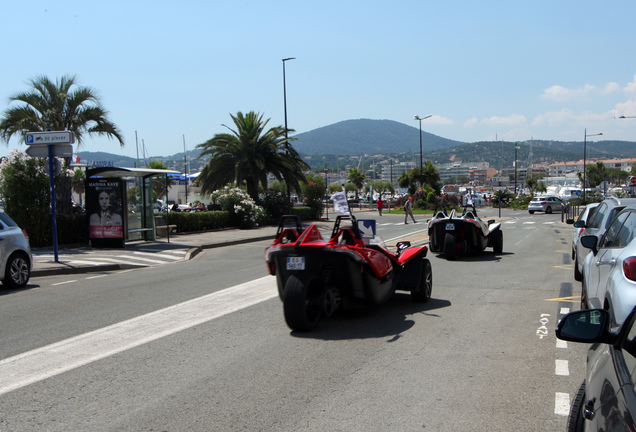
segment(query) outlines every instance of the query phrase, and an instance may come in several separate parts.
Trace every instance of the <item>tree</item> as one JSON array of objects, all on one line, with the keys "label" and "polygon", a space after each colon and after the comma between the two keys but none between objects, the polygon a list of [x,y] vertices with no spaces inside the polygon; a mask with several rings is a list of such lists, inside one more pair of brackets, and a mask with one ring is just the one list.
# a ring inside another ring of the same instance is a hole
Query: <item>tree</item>
[{"label": "tree", "polygon": [[[604,163],[601,161],[597,161],[596,164],[588,164],[585,168],[586,177],[586,181],[592,189],[600,185],[606,178],[606,169]],[[578,176],[582,183],[583,181],[583,175],[579,171]],[[583,186],[586,187],[586,185]]]},{"label": "tree", "polygon": [[[154,195],[153,199],[160,199],[174,183],[174,180],[170,177],[164,174],[154,176],[152,180],[152,188]],[[147,167],[153,169],[161,169],[165,170],[169,168],[161,161],[153,160],[147,163]]]},{"label": "tree", "polygon": [[285,129],[281,125],[263,132],[269,120],[263,121],[263,116],[252,111],[245,115],[239,111],[236,116],[230,114],[236,129],[232,129],[223,124],[231,133],[216,134],[214,137],[196,147],[203,149],[200,156],[209,156],[210,160],[202,170],[197,180],[201,187],[203,193],[210,193],[228,184],[235,183],[239,185],[245,184],[248,194],[254,201],[258,202],[259,186],[266,190],[267,184],[267,175],[272,174],[279,180],[283,180],[297,191],[301,190],[300,184],[305,178],[303,171],[308,170],[310,166],[305,163],[294,148],[286,145],[294,138],[285,138]]},{"label": "tree", "polygon": [[[18,93],[10,97],[10,102],[19,104],[6,109],[0,121],[0,139],[8,144],[11,137],[18,135],[22,137],[29,132],[45,131],[49,130],[74,132],[78,147],[82,146],[86,134],[116,138],[122,147],[124,143],[123,136],[116,126],[108,118],[108,113],[101,105],[94,89],[77,85],[75,76],[64,76],[54,82],[44,76],[39,76],[30,80],[31,89],[26,92]],[[71,213],[71,193],[72,183],[70,177],[66,176],[60,183],[57,198],[60,204],[57,208],[60,213]],[[68,157],[65,161],[65,169],[70,164]]]},{"label": "tree", "polygon": [[359,198],[359,191],[363,186],[366,179],[366,175],[362,171],[355,167],[349,169],[349,173],[347,177],[348,181],[355,185],[356,188],[355,193],[355,199],[358,200]]},{"label": "tree", "polygon": [[439,194],[441,190],[440,183],[440,176],[439,172],[432,162],[433,161],[427,161],[423,168],[422,173],[420,177],[421,186],[428,185],[438,194]]},{"label": "tree", "polygon": [[85,192],[86,176],[85,171],[78,168],[74,171],[72,179],[72,183],[73,191],[79,195],[80,200],[79,205],[82,206],[83,204],[83,199],[82,197]]}]

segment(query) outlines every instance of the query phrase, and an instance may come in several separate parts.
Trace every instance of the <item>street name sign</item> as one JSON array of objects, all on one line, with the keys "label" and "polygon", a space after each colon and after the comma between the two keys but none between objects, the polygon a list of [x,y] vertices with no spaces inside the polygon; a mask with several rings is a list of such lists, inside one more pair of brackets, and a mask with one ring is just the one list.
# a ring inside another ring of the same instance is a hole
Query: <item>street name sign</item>
[{"label": "street name sign", "polygon": [[49,132],[32,132],[25,134],[25,143],[32,146],[35,145],[62,144],[72,144],[75,140],[74,133],[69,131],[51,131]]},{"label": "street name sign", "polygon": [[[53,157],[72,157],[73,153],[73,146],[70,144],[56,144],[52,146],[53,148]],[[26,152],[29,156],[34,157],[39,157],[44,158],[49,156],[48,149],[48,145],[32,145],[27,148]]]},{"label": "street name sign", "polygon": [[493,183],[509,183],[510,179],[509,177],[494,177],[491,179]]}]

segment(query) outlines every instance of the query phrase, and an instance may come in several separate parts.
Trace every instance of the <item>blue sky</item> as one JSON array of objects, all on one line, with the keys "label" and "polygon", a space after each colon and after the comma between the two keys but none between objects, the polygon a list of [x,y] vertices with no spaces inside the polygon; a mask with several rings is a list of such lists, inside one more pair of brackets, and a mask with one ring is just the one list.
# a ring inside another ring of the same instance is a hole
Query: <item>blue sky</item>
[{"label": "blue sky", "polygon": [[[604,133],[600,139],[636,141],[636,118],[619,120],[619,115],[636,116],[636,34],[634,24],[636,1],[535,1],[531,2],[489,1],[318,1],[107,1],[5,1],[0,18],[3,66],[0,70],[0,112],[9,107],[9,96],[28,89],[27,80],[41,74],[53,79],[76,74],[81,84],[96,89],[112,120],[119,126],[127,142],[124,148],[104,138],[87,138],[82,149],[137,156],[136,135],[150,156],[167,156],[183,151],[184,136],[188,150],[226,129],[221,124],[231,125],[230,113],[258,111],[275,126],[284,124],[282,58],[296,57],[286,63],[288,126],[300,133],[349,119],[390,119],[418,128],[414,115],[434,115],[422,123],[423,130],[446,138],[468,142],[488,140],[583,140],[584,134]],[[0,147],[0,155],[23,145],[17,138]]]}]

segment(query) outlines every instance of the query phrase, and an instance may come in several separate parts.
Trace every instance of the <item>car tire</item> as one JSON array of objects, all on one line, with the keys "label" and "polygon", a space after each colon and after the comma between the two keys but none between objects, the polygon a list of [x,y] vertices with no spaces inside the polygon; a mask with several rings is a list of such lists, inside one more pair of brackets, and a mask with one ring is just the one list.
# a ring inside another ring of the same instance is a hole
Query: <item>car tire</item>
[{"label": "car tire", "polygon": [[585,381],[583,381],[577,393],[573,403],[568,417],[567,428],[567,432],[584,432],[584,408],[586,396],[585,393]]},{"label": "car tire", "polygon": [[30,264],[28,258],[24,253],[16,252],[10,256],[7,262],[3,281],[3,285],[10,289],[16,289],[23,288],[28,283],[30,276]]},{"label": "car tire", "polygon": [[426,258],[422,260],[422,266],[421,273],[420,282],[419,286],[415,289],[411,291],[411,297],[413,301],[420,303],[428,302],[430,300],[432,292],[432,269],[431,262]]},{"label": "car tire", "polygon": [[494,236],[493,243],[493,252],[496,254],[502,254],[503,250],[503,232],[499,230],[495,231],[492,235]]},{"label": "car tire", "polygon": [[529,214],[534,214],[534,211],[533,210],[529,210]]},{"label": "car tire", "polygon": [[578,265],[578,257],[575,257],[574,268],[574,279],[579,282],[582,281],[582,274],[579,270]]},{"label": "car tire", "polygon": [[320,305],[316,298],[319,294],[310,280],[307,284],[295,276],[290,276],[285,285],[283,304],[284,314],[287,325],[294,331],[305,332],[315,329],[320,319],[321,312]]},{"label": "car tire", "polygon": [[580,309],[583,310],[589,309],[586,290],[585,283],[583,280],[582,283],[581,297],[580,304]]},{"label": "car tire", "polygon": [[446,233],[444,243],[444,253],[447,260],[455,260],[457,257],[457,246],[455,236],[451,233]]},{"label": "car tire", "polygon": [[552,208],[549,206],[548,206],[545,211],[546,214],[552,214]]}]

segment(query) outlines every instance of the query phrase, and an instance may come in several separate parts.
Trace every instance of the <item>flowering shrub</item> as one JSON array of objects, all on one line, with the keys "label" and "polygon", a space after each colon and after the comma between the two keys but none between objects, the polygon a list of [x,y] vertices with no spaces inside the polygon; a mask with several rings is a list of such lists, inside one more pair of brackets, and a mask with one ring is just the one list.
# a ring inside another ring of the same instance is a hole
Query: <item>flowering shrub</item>
[{"label": "flowering shrub", "polygon": [[269,189],[264,192],[260,202],[265,211],[270,222],[278,223],[280,216],[287,214],[291,214],[290,204],[286,197],[283,194],[272,189]]},{"label": "flowering shrub", "polygon": [[312,219],[320,219],[324,206],[323,201],[326,193],[324,179],[320,177],[312,175],[306,175],[307,182],[302,183],[302,192],[305,198],[306,205],[312,209]]},{"label": "flowering shrub", "polygon": [[227,186],[212,193],[212,198],[217,202],[219,202],[223,210],[230,212],[230,221],[231,225],[237,226],[242,229],[252,228],[257,226],[265,220],[266,214],[263,208],[257,205],[246,192],[236,187]]}]

